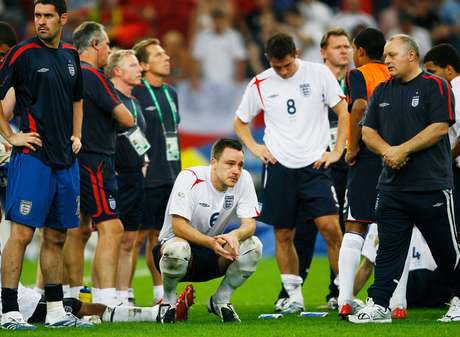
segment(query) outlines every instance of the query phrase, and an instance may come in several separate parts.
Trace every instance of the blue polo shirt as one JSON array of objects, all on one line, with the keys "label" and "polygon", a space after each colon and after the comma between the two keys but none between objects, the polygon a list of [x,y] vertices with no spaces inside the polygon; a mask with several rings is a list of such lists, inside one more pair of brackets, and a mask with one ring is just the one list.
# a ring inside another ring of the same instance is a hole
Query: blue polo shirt
[{"label": "blue polo shirt", "polygon": [[[396,79],[392,79],[379,85],[375,90],[362,123],[366,126],[376,130],[385,141],[392,146],[397,146],[412,138],[432,123],[445,122],[452,126],[455,120],[453,93],[446,81],[429,73],[423,72],[411,81],[403,83]],[[378,189],[386,191],[426,191],[453,188],[453,182],[451,152],[449,140],[447,134],[442,139],[432,146],[424,150],[411,154],[408,163],[399,170],[394,170],[385,164],[379,179]]]},{"label": "blue polo shirt", "polygon": [[49,48],[37,37],[33,37],[18,44],[10,50],[0,67],[0,99],[4,98],[9,88],[14,86],[16,97],[15,113],[20,119],[19,130],[25,133],[30,132],[38,132],[44,145],[35,151],[31,151],[24,147],[19,148],[15,147],[13,151],[31,154],[49,166],[55,168],[69,168],[76,158],[71,149],[71,138],[73,131],[73,103],[81,100],[83,96],[82,75],[77,51],[71,45],[60,42],[58,48]]}]

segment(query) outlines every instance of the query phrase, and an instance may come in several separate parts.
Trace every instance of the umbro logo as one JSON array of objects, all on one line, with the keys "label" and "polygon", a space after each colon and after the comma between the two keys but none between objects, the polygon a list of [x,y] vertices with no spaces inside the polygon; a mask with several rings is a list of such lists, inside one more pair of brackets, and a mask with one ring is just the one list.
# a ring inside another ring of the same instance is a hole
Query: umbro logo
[{"label": "umbro logo", "polygon": [[47,68],[42,68],[38,70],[37,71],[37,72],[42,73],[48,72],[50,70]]},{"label": "umbro logo", "polygon": [[205,203],[201,203],[203,202],[199,203],[200,206],[205,207],[210,207],[210,205]]},{"label": "umbro logo", "polygon": [[441,203],[437,203],[432,206],[434,207],[439,207],[443,205],[445,203],[439,202]]},{"label": "umbro logo", "polygon": [[273,94],[269,96],[267,97],[269,98],[275,98],[279,96],[279,94]]},{"label": "umbro logo", "polygon": [[379,107],[385,107],[390,105],[390,103],[384,102],[383,102],[379,104]]},{"label": "umbro logo", "polygon": [[150,106],[144,109],[147,111],[152,111],[156,110],[156,107],[154,106]]}]

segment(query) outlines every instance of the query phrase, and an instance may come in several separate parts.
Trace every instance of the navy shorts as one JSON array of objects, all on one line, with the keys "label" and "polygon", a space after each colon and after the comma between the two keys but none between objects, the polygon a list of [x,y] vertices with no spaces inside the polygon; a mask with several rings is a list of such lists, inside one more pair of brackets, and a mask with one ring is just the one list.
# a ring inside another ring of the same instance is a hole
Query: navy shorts
[{"label": "navy shorts", "polygon": [[145,188],[144,218],[140,229],[144,230],[149,229],[161,230],[164,221],[164,217],[167,205],[169,198],[173,185],[164,185],[153,188]]},{"label": "navy shorts", "polygon": [[375,207],[377,192],[376,188],[382,168],[382,159],[376,155],[371,153],[367,153],[358,158],[355,165],[350,167],[348,174],[347,190],[346,195],[346,205],[347,221],[354,221],[371,224],[375,222]]},{"label": "navy shorts", "polygon": [[5,207],[6,219],[35,228],[48,227],[58,229],[74,228],[79,226],[80,200],[78,161],[68,168],[64,169],[53,169],[32,155],[27,154],[13,153],[10,160],[8,171],[8,179],[6,205]]},{"label": "navy shorts", "polygon": [[126,231],[137,231],[143,220],[144,200],[144,178],[141,168],[139,171],[129,172],[130,173],[119,172],[117,176],[118,188],[117,199],[118,211],[125,230]]},{"label": "navy shorts", "polygon": [[[204,247],[190,244],[192,257],[186,275],[179,281],[186,282],[202,282],[211,280],[223,276],[226,272],[219,272],[218,257],[211,249]],[[154,261],[157,270],[161,270],[159,265],[161,257],[161,251],[162,243],[158,243],[152,250]]]},{"label": "navy shorts", "polygon": [[6,191],[7,185],[8,167],[9,163],[7,161],[7,163],[0,165],[0,206],[2,210],[4,210],[6,201]]},{"label": "navy shorts", "polygon": [[99,154],[84,152],[79,153],[79,163],[81,182],[80,181],[81,199],[81,211],[85,214],[91,217],[95,224],[105,221],[118,218],[116,199],[117,191],[117,181],[114,168],[114,161],[112,157]]},{"label": "navy shorts", "polygon": [[303,168],[297,169],[291,169],[285,167],[279,163],[271,164],[265,166],[262,179],[264,188],[262,195],[262,208],[260,221],[270,224],[278,228],[295,228],[298,222],[305,222],[306,220],[328,215],[338,215],[338,202],[329,169],[314,169],[313,164]]}]

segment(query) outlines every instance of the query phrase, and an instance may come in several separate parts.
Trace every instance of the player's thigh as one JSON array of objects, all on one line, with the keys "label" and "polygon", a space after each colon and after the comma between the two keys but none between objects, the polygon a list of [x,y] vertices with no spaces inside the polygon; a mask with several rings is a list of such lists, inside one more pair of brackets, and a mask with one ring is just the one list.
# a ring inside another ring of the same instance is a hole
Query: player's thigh
[{"label": "player's thigh", "polygon": [[364,223],[371,223],[375,222],[375,205],[377,193],[376,187],[378,182],[379,176],[382,168],[381,159],[377,157],[363,157],[362,159],[357,161],[355,165],[349,169],[346,196],[347,194],[347,220],[352,221],[356,221]]},{"label": "player's thigh", "polygon": [[434,259],[442,271],[453,270],[460,257],[460,248],[457,240],[458,236],[455,223],[452,190],[441,190],[437,191],[419,192],[414,200],[412,207],[416,225],[426,240]]},{"label": "player's thigh", "polygon": [[271,225],[278,229],[294,229],[296,224],[298,206],[297,185],[298,187],[296,169],[290,169],[278,163],[274,164],[269,164],[264,166],[262,181],[263,185],[262,198],[261,196],[262,205],[261,214],[258,220]]},{"label": "player's thigh", "polygon": [[108,156],[88,153],[80,153],[79,157],[80,179],[81,205],[81,211],[92,218],[93,222],[97,224],[101,222],[118,218],[116,201],[117,187],[117,182],[114,168],[113,159]]},{"label": "player's thigh", "polygon": [[338,224],[338,217],[339,205],[332,178],[329,169],[315,169],[311,165],[302,169],[297,172],[298,178],[298,190],[297,190],[299,202],[301,203],[301,210],[305,219],[315,219],[315,222],[318,226],[316,219],[325,216],[334,216]]},{"label": "player's thigh", "polygon": [[14,222],[32,227],[39,228],[43,226],[55,194],[56,182],[53,178],[52,169],[40,160],[31,155],[16,153],[12,153],[8,171],[8,179],[6,205],[5,209],[6,219]]},{"label": "player's thigh", "polygon": [[122,223],[125,231],[137,231],[139,228],[143,220],[144,204],[144,179],[142,171],[123,174],[125,173],[119,173],[117,177],[118,186],[117,201],[117,206]]}]

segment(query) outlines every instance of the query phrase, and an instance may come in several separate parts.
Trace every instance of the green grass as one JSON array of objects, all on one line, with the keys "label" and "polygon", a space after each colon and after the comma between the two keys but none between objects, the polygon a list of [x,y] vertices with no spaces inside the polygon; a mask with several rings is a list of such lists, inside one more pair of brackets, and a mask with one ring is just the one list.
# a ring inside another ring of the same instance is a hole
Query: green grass
[{"label": "green grass", "polygon": [[[460,323],[443,324],[436,322],[436,318],[440,317],[447,309],[410,309],[408,320],[396,321],[391,324],[358,326],[338,320],[335,311],[324,318],[285,317],[278,320],[258,320],[257,316],[262,313],[270,313],[273,309],[273,303],[279,289],[280,280],[275,261],[271,259],[264,259],[260,264],[257,271],[242,288],[237,291],[232,300],[242,320],[242,324],[221,324],[216,317],[207,313],[206,303],[218,284],[219,280],[195,284],[196,294],[196,303],[190,310],[188,322],[164,326],[152,323],[103,324],[88,330],[79,330],[75,329],[52,331],[41,326],[35,332],[13,332],[1,331],[0,336],[16,335],[53,336],[144,336],[203,336],[207,337],[228,336],[290,336],[332,336],[336,337],[347,336],[447,336],[460,336]],[[322,311],[318,307],[325,303],[324,297],[328,286],[329,275],[327,260],[321,257],[314,260],[309,277],[304,289],[306,307],[307,311]],[[152,296],[150,277],[136,277],[135,284],[138,305],[149,306]],[[33,283],[35,272],[35,264],[26,261],[22,281],[26,284]],[[143,268],[144,262],[139,262],[139,268]],[[365,298],[365,292],[359,296]],[[180,291],[186,284],[181,284]]]}]

